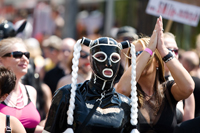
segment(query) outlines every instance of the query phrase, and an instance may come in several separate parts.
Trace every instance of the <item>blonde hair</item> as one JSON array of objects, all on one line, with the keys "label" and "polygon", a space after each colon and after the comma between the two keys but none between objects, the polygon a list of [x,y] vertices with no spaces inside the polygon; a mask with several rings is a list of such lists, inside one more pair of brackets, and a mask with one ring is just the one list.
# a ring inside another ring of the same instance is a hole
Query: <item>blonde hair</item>
[{"label": "blonde hair", "polygon": [[169,32],[165,32],[164,34],[163,32],[163,37],[166,38],[171,38],[175,40],[175,35]]},{"label": "blonde hair", "polygon": [[[162,100],[164,96],[163,94],[163,90],[160,90],[162,89],[158,87],[160,87],[159,84],[163,84],[161,83],[165,82],[164,73],[164,61],[163,63],[162,58],[157,49],[156,49],[150,59],[146,65],[147,66],[152,63],[153,59],[155,58],[158,63],[159,66],[157,71],[156,72],[156,79],[154,84],[155,88],[155,92],[156,100],[157,100],[155,106],[155,111],[158,111],[161,104],[162,104]],[[141,38],[132,42],[132,45],[136,45],[138,43],[142,45],[144,50],[148,45],[150,40],[150,37],[144,37],[142,38]],[[139,103],[138,104],[141,108],[143,105],[144,97],[140,86],[139,85],[138,83],[137,85],[137,95],[139,100],[138,101]],[[128,66],[132,65],[131,64],[131,60],[129,56],[130,54],[130,49],[129,47],[127,54],[128,59],[127,57],[128,62],[127,60]]]},{"label": "blonde hair", "polygon": [[9,50],[14,44],[18,43],[22,44],[27,50],[27,48],[24,43],[22,39],[20,38],[13,37],[11,38],[7,38],[0,41],[0,55],[1,57],[6,54]]},{"label": "blonde hair", "polygon": [[27,38],[29,39],[25,39],[24,42],[27,48],[30,53],[30,57],[33,58],[37,57],[42,55],[42,51],[40,47],[39,41],[37,39],[33,38]]}]

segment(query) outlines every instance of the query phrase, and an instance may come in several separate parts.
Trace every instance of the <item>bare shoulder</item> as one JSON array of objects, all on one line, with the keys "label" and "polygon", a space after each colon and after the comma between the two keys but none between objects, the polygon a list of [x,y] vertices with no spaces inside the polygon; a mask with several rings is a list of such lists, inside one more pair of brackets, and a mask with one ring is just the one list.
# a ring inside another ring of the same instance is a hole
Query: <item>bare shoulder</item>
[{"label": "bare shoulder", "polygon": [[28,93],[29,95],[31,100],[36,107],[37,92],[35,88],[29,85],[26,85],[27,91],[28,89]]},{"label": "bare shoulder", "polygon": [[49,86],[47,84],[43,83],[42,84],[42,90],[45,94],[49,94],[50,95],[51,94],[51,90]]},{"label": "bare shoulder", "polygon": [[67,75],[63,77],[59,80],[62,82],[70,82],[71,84],[71,81],[72,75]]},{"label": "bare shoulder", "polygon": [[16,117],[10,116],[10,124],[12,131],[12,133],[26,133],[26,132],[22,124]]},{"label": "bare shoulder", "polygon": [[71,75],[67,75],[63,77],[59,80],[57,87],[57,89],[58,89],[65,85],[70,84],[71,84],[72,81],[71,80],[72,76]]},{"label": "bare shoulder", "polygon": [[28,91],[29,95],[36,96],[37,94],[37,92],[35,88],[29,85],[26,85],[26,87]]}]

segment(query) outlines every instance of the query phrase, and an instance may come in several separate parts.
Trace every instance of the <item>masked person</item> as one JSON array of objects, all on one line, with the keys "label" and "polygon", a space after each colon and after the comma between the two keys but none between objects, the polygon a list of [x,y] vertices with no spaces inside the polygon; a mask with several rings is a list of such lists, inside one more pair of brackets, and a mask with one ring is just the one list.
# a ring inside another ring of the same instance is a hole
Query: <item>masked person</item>
[{"label": "masked person", "polygon": [[[72,76],[72,84],[65,85],[56,91],[52,101],[52,103],[45,126],[43,133],[47,133],[66,132],[80,132],[84,133],[93,132],[97,133],[100,132],[116,132],[114,133],[123,132],[131,132],[132,129],[137,127],[130,123],[131,117],[131,100],[127,97],[123,95],[116,92],[114,86],[113,88],[113,83],[118,71],[121,57],[120,56],[121,49],[126,48],[130,46],[128,40],[127,42],[117,43],[114,39],[106,37],[102,37],[92,41],[88,39],[84,38],[80,40],[75,44],[73,64],[72,69],[73,69]],[[80,42],[85,45],[90,46],[90,62],[92,70],[92,74],[91,79],[79,84],[76,84],[76,80],[78,68],[78,61],[80,54],[81,49]]]}]

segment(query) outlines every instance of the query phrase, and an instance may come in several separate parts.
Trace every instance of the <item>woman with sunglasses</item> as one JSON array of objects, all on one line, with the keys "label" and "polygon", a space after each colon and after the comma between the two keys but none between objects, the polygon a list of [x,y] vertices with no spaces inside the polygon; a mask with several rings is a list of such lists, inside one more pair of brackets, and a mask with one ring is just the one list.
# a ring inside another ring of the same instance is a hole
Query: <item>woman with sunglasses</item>
[{"label": "woman with sunglasses", "polygon": [[8,38],[0,41],[0,64],[9,69],[10,69],[15,73],[16,77],[16,84],[13,91],[9,94],[7,98],[0,104],[0,112],[5,114],[7,115],[14,116],[19,119],[25,128],[27,133],[40,132],[42,132],[42,127],[38,126],[38,125],[40,121],[40,116],[36,108],[36,99],[37,95],[36,90],[32,86],[24,85],[22,84],[20,80],[22,76],[24,76],[27,72],[29,61],[29,53],[26,48],[24,42],[19,38]]},{"label": "woman with sunglasses", "polygon": [[[10,70],[9,70],[2,66],[0,66],[0,103],[5,100],[9,93],[14,89],[16,81],[16,77],[14,73]],[[3,133],[26,133],[26,132],[23,126],[20,121],[16,118],[12,116],[8,115],[6,115],[0,112],[0,132]]]},{"label": "woman with sunglasses", "polygon": [[[162,22],[162,18],[160,16],[157,20],[156,26],[151,38],[147,37],[141,38],[131,43],[135,45],[137,57],[136,64],[136,77],[137,85],[138,107],[138,128],[141,133],[151,132],[164,133],[172,133],[177,123],[176,120],[176,106],[177,102],[188,97],[192,93],[194,89],[194,83],[191,77],[187,71],[183,67],[170,51],[165,47],[163,40]],[[131,72],[130,59],[129,62],[129,66],[130,66],[121,78],[116,89],[119,92],[128,96],[130,95],[131,87]],[[164,63],[166,64],[170,71],[174,79],[173,81],[169,81],[165,82],[164,73]]]},{"label": "woman with sunglasses", "polygon": [[[81,83],[85,81],[85,80],[89,80],[91,76],[91,72],[92,72],[91,70],[89,56],[89,47],[82,45],[82,50],[80,51],[79,66],[78,76],[77,79],[77,83]],[[57,88],[57,89],[65,85],[70,84],[71,84],[71,81],[72,75],[70,74],[71,75],[67,75],[61,78],[58,83]],[[71,55],[71,60],[70,58],[71,63],[69,64],[72,64],[73,52]]]}]

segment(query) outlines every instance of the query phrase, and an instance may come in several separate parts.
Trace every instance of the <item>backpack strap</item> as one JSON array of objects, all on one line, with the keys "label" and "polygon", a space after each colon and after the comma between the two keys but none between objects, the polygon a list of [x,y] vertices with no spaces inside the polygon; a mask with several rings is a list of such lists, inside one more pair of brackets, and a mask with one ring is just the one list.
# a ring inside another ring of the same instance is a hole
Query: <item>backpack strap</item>
[{"label": "backpack strap", "polygon": [[10,120],[10,116],[8,115],[6,115],[6,128],[5,129],[6,133],[11,133]]}]

